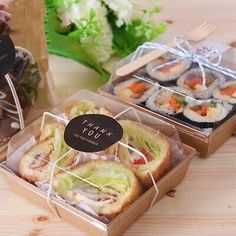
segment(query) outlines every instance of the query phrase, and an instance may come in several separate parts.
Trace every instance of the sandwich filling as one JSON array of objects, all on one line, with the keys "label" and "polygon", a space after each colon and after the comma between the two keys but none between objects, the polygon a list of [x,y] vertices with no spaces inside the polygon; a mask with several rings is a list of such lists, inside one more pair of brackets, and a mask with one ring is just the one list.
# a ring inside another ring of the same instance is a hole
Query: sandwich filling
[{"label": "sandwich filling", "polygon": [[[122,147],[123,153],[119,153],[125,157],[125,162],[129,163],[132,162],[135,167],[136,171],[140,172],[140,173],[155,169],[157,164],[163,161],[161,160],[169,155],[169,144],[167,140],[162,135],[157,133],[155,134],[139,125],[140,124],[127,120],[120,121],[120,122],[124,131],[123,142],[132,148],[126,148],[124,151]],[[139,153],[140,151],[143,155]],[[145,158],[143,157],[144,154]]]},{"label": "sandwich filling", "polygon": [[[33,146],[22,158],[19,167],[19,171],[22,176],[26,179],[31,182],[40,181],[49,178],[51,169],[54,162],[59,158],[69,151],[69,147],[65,143],[63,135],[64,127],[62,124],[56,123],[51,123],[46,125],[42,131],[38,143]],[[73,163],[75,152],[71,151],[73,152],[69,154],[57,163],[57,167],[65,167]],[[55,173],[61,170],[56,168]]]},{"label": "sandwich filling", "polygon": [[[97,161],[90,161],[79,166],[73,170],[69,173],[62,174],[55,177],[53,184],[53,190],[72,204],[82,203],[81,202],[85,203],[100,215],[105,215],[109,216],[114,211],[118,211],[121,206],[125,205],[126,199],[133,195],[134,189],[139,188],[135,177],[131,171],[121,164],[114,161],[95,160]],[[136,199],[137,196],[134,195]],[[115,209],[109,208],[111,207]]]},{"label": "sandwich filling", "polygon": [[86,114],[102,114],[110,116],[112,116],[111,112],[104,107],[101,106],[101,107],[96,104],[95,102],[88,100],[82,100],[78,102],[71,102],[71,104],[67,105],[65,109],[65,112],[68,118],[71,119],[72,119],[78,116]]}]

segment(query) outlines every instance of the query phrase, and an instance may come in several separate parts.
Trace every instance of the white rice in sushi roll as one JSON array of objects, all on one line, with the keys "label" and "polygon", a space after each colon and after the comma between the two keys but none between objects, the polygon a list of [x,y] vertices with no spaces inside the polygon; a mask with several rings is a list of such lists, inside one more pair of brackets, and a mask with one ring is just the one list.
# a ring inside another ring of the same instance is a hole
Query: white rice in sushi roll
[{"label": "white rice in sushi roll", "polygon": [[214,98],[220,99],[227,102],[231,104],[236,104],[236,81],[228,81],[214,90],[213,95]]},{"label": "white rice in sushi roll", "polygon": [[193,97],[192,93],[187,90],[183,88],[175,87],[162,87],[164,88],[158,90],[153,94],[148,99],[146,102],[146,106],[152,110],[155,111],[160,111],[170,115],[178,114],[183,112],[184,108],[188,101],[189,99],[191,102],[191,98],[193,98]]},{"label": "white rice in sushi roll", "polygon": [[196,98],[205,99],[210,98],[212,95],[214,89],[221,84],[224,83],[225,79],[223,75],[220,74],[206,68],[204,68],[205,73],[206,77],[206,87],[208,88],[204,88],[203,84],[202,73],[200,69],[199,68],[195,68],[190,70],[182,75],[177,81],[177,85],[181,87],[189,90],[193,93]]},{"label": "white rice in sushi roll", "polygon": [[147,64],[146,69],[147,74],[148,74],[153,78],[161,82],[169,82],[175,80],[182,74],[191,67],[192,63],[190,60],[181,60],[171,65],[167,65],[158,69],[155,69],[155,67],[172,61],[176,59],[168,53],[166,53],[166,54],[154,60]]},{"label": "white rice in sushi roll", "polygon": [[223,105],[222,103],[211,100],[212,101],[207,100],[205,101],[199,101],[191,104],[191,102],[184,110],[183,115],[189,119],[195,122],[201,123],[214,123],[222,120],[229,114],[230,110]]},{"label": "white rice in sushi roll", "polygon": [[144,102],[155,90],[155,85],[146,81],[139,79],[133,78],[126,81],[120,83],[116,85],[115,86],[113,90],[114,95],[115,95],[126,100],[127,101],[137,104]]}]

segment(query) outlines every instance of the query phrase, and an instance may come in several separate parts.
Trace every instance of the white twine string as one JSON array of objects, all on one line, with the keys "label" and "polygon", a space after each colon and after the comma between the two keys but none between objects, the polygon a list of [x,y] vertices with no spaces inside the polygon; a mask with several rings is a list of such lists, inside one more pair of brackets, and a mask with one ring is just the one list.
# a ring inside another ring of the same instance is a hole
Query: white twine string
[{"label": "white twine string", "polygon": [[[168,65],[171,65],[182,60],[190,60],[190,61],[198,63],[200,69],[202,74],[203,80],[203,89],[206,89],[206,77],[204,67],[214,70],[221,73],[234,79],[236,79],[236,71],[220,66],[219,65],[221,61],[222,56],[219,50],[215,49],[210,50],[208,53],[202,54],[197,54],[196,50],[193,49],[190,45],[188,41],[180,37],[176,37],[175,39],[175,43],[177,48],[172,48],[162,44],[148,42],[138,47],[133,56],[132,59],[133,60],[140,56],[144,49],[163,49],[163,50],[171,53],[180,57],[180,58],[177,59],[170,62],[159,65],[153,68],[154,71],[159,69]],[[214,54],[217,56],[217,62],[215,63],[212,62],[211,59]]]},{"label": "white twine string", "polygon": [[[50,174],[49,188],[47,192],[47,203],[50,208],[57,218],[61,219],[61,218],[58,211],[56,206],[51,204],[53,203],[51,196],[52,198],[52,186],[54,175],[55,169],[56,167],[73,176],[81,180],[98,189],[98,190],[102,189],[97,185],[75,174],[74,174],[67,170],[58,166],[57,167],[58,162],[64,158],[66,156],[70,154],[70,152],[74,149],[68,149],[70,150],[60,157],[53,163],[48,162],[50,163],[48,164],[53,166],[52,167]],[[134,152],[135,152],[140,155],[148,166],[148,171],[156,192],[154,197],[150,205],[151,208],[155,202],[159,192],[157,185],[151,171],[150,167],[146,158],[145,155],[136,149],[124,143],[119,141],[118,143],[123,146]],[[42,130],[45,124],[46,115],[47,116],[49,116],[55,119],[59,120],[64,123],[67,123],[68,121],[58,116],[48,112],[43,113],[43,118],[42,120],[40,129]],[[123,111],[117,114],[114,119],[116,119],[122,115],[130,111],[134,111],[136,117],[138,121],[142,124],[141,120],[139,116],[134,108],[128,108]]]},{"label": "white twine string", "polygon": [[159,190],[156,184],[155,180],[151,171],[150,165],[149,164],[147,160],[145,155],[141,152],[134,148],[124,143],[119,141],[118,143],[122,146],[123,146],[132,151],[136,153],[141,156],[144,160],[146,165],[147,165],[148,169],[148,172],[150,176],[152,182],[156,192],[154,197],[149,207],[151,208],[154,204],[159,193]]},{"label": "white twine string", "polygon": [[16,107],[18,113],[20,125],[20,128],[21,130],[24,129],[25,125],[24,123],[23,112],[20,104],[19,99],[16,92],[15,88],[9,75],[7,74],[6,73],[5,77],[8,83],[13,96]]},{"label": "white twine string", "polygon": [[[12,114],[18,114],[19,118],[20,128],[21,130],[25,128],[23,113],[19,99],[14,86],[10,77],[7,73],[5,76],[5,77],[12,93],[14,99],[15,105],[9,103],[3,100],[6,96],[6,94],[1,91],[0,92],[0,107],[1,107],[6,111]],[[15,46],[15,49],[21,51],[29,56],[31,65],[32,64],[36,63],[35,62],[34,58],[31,52],[30,52],[24,48],[17,46]],[[10,109],[5,107],[4,104],[8,106],[13,107],[14,110]],[[14,109],[15,107],[16,109],[16,110]],[[11,115],[10,117],[12,117]]]},{"label": "white twine string", "polygon": [[[146,165],[148,165],[148,172],[150,176],[152,182],[154,186],[156,192],[152,201],[149,207],[150,209],[153,206],[159,193],[159,190],[154,178],[152,174],[151,169],[149,165],[145,155],[141,152],[134,148],[120,141],[118,141],[118,144],[125,147],[130,150],[137,153],[139,155],[144,159]],[[132,107],[130,107],[122,111],[115,116],[114,115],[114,119],[116,119],[126,113],[130,111],[133,111],[135,115],[138,122],[142,124],[142,122],[138,114],[134,108]]]},{"label": "white twine string", "polygon": [[[4,100],[3,101],[0,97],[0,107],[4,110],[12,114],[18,114],[17,109],[16,111],[16,106]],[[10,107],[12,108],[9,108]]]},{"label": "white twine string", "polygon": [[59,214],[58,213],[57,208],[53,209],[55,208],[52,206],[51,193],[52,195],[52,186],[54,175],[55,169],[56,167],[63,171],[64,172],[79,179],[96,188],[99,190],[100,190],[100,187],[97,185],[75,174],[65,169],[58,166],[57,167],[58,162],[68,155],[73,151],[73,149],[69,149],[69,151],[68,151],[60,157],[53,163],[48,162],[52,165],[52,167],[50,175],[49,188],[47,192],[47,203],[48,205],[56,216],[60,218]]},{"label": "white twine string", "polygon": [[48,116],[58,121],[58,120],[66,125],[69,121],[68,120],[61,117],[57,115],[55,115],[49,112],[45,112],[44,111],[42,120],[40,130],[41,132],[45,125],[45,121],[47,115]]}]

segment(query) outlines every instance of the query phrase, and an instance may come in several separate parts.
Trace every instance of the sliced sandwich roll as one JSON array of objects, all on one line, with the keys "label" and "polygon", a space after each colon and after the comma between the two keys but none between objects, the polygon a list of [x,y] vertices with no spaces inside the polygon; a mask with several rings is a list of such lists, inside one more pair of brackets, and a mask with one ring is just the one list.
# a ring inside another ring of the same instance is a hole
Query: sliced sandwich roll
[{"label": "sliced sandwich roll", "polygon": [[101,114],[109,116],[113,116],[111,112],[109,110],[102,106],[97,105],[94,101],[86,100],[82,100],[78,101],[72,101],[67,104],[64,110],[65,113],[69,120],[70,120],[80,115],[89,114]]},{"label": "sliced sandwich roll", "polygon": [[[122,162],[129,166],[131,169],[139,179],[143,185],[148,187],[153,185],[150,175],[150,171],[156,181],[160,179],[164,172],[169,166],[171,161],[171,157],[170,144],[166,137],[160,133],[150,128],[135,122],[127,120],[121,120],[120,123],[123,129],[123,137],[121,141],[133,148],[131,149],[120,144],[118,150],[118,155]],[[146,162],[142,155],[133,150],[136,150],[140,152],[146,157]]]},{"label": "sliced sandwich roll", "polygon": [[[39,142],[34,145],[22,158],[19,165],[19,172],[21,176],[29,182],[33,182],[45,180],[49,179],[53,164],[56,160],[69,151],[69,147],[66,144],[63,137],[64,129],[64,125],[54,122],[56,123],[51,123],[45,126],[45,128],[43,129],[39,138]],[[57,166],[64,168],[71,164],[73,161],[76,153],[74,150],[58,162]],[[55,174],[61,170],[59,168],[55,168]]]},{"label": "sliced sandwich roll", "polygon": [[[105,160],[93,160],[80,165],[71,171],[71,173],[63,173],[55,176],[53,182],[53,191],[59,194],[65,199],[75,205],[79,203],[85,203],[91,208],[100,216],[104,216],[108,219],[112,219],[138,198],[141,193],[141,188],[137,179],[133,173],[124,165],[118,162]],[[81,178],[90,182],[88,183],[80,179]]]}]

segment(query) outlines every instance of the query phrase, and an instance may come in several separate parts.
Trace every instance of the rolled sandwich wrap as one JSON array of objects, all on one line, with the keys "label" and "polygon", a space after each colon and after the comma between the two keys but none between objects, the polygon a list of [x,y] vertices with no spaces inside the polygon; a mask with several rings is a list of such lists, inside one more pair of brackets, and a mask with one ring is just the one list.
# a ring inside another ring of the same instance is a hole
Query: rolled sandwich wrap
[{"label": "rolled sandwich wrap", "polygon": [[145,187],[148,187],[153,185],[150,175],[150,171],[156,181],[160,179],[164,172],[170,165],[171,162],[170,145],[169,141],[160,133],[150,128],[135,122],[126,120],[122,120],[120,123],[122,127],[124,132],[123,137],[121,141],[126,144],[142,153],[145,156],[148,163],[146,165],[145,159],[138,153],[129,149],[123,145],[119,145],[118,151],[118,155],[122,162],[129,166]]},{"label": "rolled sandwich wrap", "polygon": [[69,120],[70,120],[80,115],[89,114],[101,114],[109,116],[113,116],[112,114],[109,110],[102,106],[98,106],[95,102],[88,100],[83,100],[79,101],[72,101],[67,104],[64,110],[65,113]]},{"label": "rolled sandwich wrap", "polygon": [[[33,183],[37,181],[47,180],[50,178],[50,174],[53,166],[53,163],[64,154],[69,151],[69,147],[66,144],[63,137],[64,129],[64,125],[57,123],[50,123],[43,129],[39,138],[39,142],[34,145],[22,158],[19,165],[19,172],[22,177],[28,181]],[[73,163],[74,158],[77,152],[73,150],[70,153],[57,163],[58,167],[64,168],[68,166]],[[57,173],[62,169],[58,168],[55,168],[55,173]]]},{"label": "rolled sandwich wrap", "polygon": [[[93,160],[80,165],[69,173],[63,173],[55,176],[53,182],[53,191],[57,193],[68,201],[73,203],[73,205],[79,203],[85,203],[96,212],[99,216],[103,216],[111,220],[139,197],[141,193],[141,188],[139,183],[132,171],[122,164],[118,162],[105,160]],[[95,187],[75,176],[83,178],[98,187]]]}]

